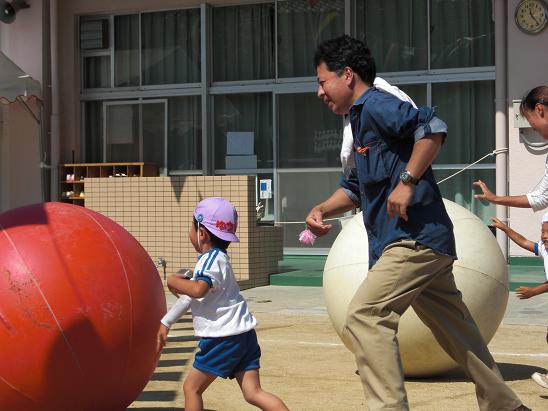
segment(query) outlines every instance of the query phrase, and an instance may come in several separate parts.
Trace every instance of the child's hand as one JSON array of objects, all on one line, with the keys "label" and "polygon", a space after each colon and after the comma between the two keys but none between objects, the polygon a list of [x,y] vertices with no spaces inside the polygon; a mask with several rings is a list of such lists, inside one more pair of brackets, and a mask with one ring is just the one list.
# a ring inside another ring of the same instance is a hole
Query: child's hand
[{"label": "child's hand", "polygon": [[493,222],[494,223],[490,225],[493,227],[503,230],[509,227],[497,218],[495,217],[491,217],[491,219]]},{"label": "child's hand", "polygon": [[166,345],[168,336],[169,328],[168,328],[163,324],[161,324],[158,331],[157,336],[157,352],[159,353],[163,348]]},{"label": "child's hand", "polygon": [[516,295],[521,299],[527,299],[532,297],[536,295],[536,293],[533,288],[528,287],[524,286],[522,286],[516,289]]}]

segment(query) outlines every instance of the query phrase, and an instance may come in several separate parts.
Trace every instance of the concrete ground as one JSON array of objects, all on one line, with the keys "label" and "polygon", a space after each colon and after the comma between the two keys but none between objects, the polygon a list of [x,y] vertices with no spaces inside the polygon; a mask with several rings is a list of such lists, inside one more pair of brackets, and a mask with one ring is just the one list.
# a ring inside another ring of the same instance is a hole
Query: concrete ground
[{"label": "concrete ground", "polygon": [[[352,355],[342,344],[332,327],[326,311],[321,287],[266,286],[242,292],[260,323],[257,330],[262,351],[261,366],[261,381],[264,389],[274,393],[284,400],[290,410],[366,410],[363,394]],[[546,326],[548,322],[548,293],[525,301],[519,300],[512,291],[503,322],[489,346],[508,385],[517,393],[524,403],[534,410],[548,410],[548,390],[539,386],[529,378],[534,371],[545,371],[548,366],[548,353],[546,341]],[[193,335],[191,316],[186,314],[173,328],[156,370],[142,394],[129,408],[144,410],[184,410],[184,399],[181,388],[185,375],[192,363],[197,340]],[[478,410],[473,385],[460,371],[440,377],[429,379],[408,379],[406,383],[411,410]],[[236,381],[217,379],[203,395],[206,410],[237,411],[257,409],[244,402]],[[167,294],[168,305],[173,304],[174,298]]]}]

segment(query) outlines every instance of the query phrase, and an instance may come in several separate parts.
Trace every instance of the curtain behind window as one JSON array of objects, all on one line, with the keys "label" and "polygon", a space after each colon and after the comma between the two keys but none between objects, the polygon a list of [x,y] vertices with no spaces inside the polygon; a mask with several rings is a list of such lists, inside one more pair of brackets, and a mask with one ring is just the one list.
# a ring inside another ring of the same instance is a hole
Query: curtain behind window
[{"label": "curtain behind window", "polygon": [[[448,124],[448,136],[437,158],[435,163],[471,163],[493,150],[495,146],[494,91],[494,81],[477,81],[473,82],[443,83],[432,84],[432,103],[439,117]],[[485,161],[494,162],[494,157]]]},{"label": "curtain behind window", "polygon": [[288,0],[286,1],[278,1],[277,5],[278,25],[278,74],[279,78],[290,77],[315,76],[315,68],[313,64],[313,58],[317,45],[321,42],[344,34],[344,0]]},{"label": "curtain behind window", "polygon": [[356,0],[356,15],[357,37],[368,45],[375,60],[377,72],[405,71],[427,69],[428,60],[427,45],[427,0],[411,0],[407,1],[395,0]]},{"label": "curtain behind window", "polygon": [[241,94],[215,95],[214,99],[215,127],[215,169],[222,169],[226,168],[227,138],[227,132],[254,132],[254,151],[251,155],[257,155],[257,168],[273,168],[272,115],[272,97],[270,93],[247,93]]},{"label": "curtain behind window", "polygon": [[340,156],[340,149],[342,141],[342,117],[331,112],[323,102],[314,93],[303,93],[301,94],[285,94],[278,97],[279,122],[278,139],[278,167],[284,168],[341,167]]},{"label": "curtain behind window", "polygon": [[255,80],[260,79],[274,79],[274,3],[226,7],[217,7],[213,9],[213,81]]},{"label": "curtain behind window", "polygon": [[491,0],[431,0],[431,41],[432,45],[431,68],[440,68],[473,67],[494,65],[494,23],[492,17]]},{"label": "curtain behind window", "polygon": [[95,163],[103,161],[103,109],[102,111],[103,101],[89,101],[84,103],[85,120],[84,125],[85,138],[84,145],[84,152],[82,157],[85,162]]},{"label": "curtain behind window", "polygon": [[149,85],[193,83],[200,82],[200,9],[188,9],[172,11],[147,13],[141,14],[142,30],[142,85]]},{"label": "curtain behind window", "polygon": [[114,82],[115,87],[134,86],[139,86],[139,16],[136,14],[132,15],[123,15],[114,17]]},{"label": "curtain behind window", "polygon": [[202,166],[201,133],[201,100],[199,96],[191,96],[189,97],[174,97],[168,99],[168,166],[170,171],[185,170],[201,170]]}]

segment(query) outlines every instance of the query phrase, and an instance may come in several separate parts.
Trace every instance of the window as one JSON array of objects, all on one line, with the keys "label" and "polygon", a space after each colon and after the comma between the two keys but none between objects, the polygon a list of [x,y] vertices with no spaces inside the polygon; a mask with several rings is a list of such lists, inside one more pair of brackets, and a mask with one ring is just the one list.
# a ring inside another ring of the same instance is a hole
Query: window
[{"label": "window", "polygon": [[316,95],[311,93],[304,93],[300,94],[283,94],[278,97],[279,126],[278,137],[279,142],[278,151],[278,167],[283,168],[296,168],[341,167],[340,156],[340,150],[342,138],[342,118],[332,113]]},{"label": "window", "polygon": [[271,79],[275,78],[274,67],[274,2],[269,3],[224,7],[217,7],[213,9],[213,81],[257,80],[262,79]]},{"label": "window", "polygon": [[277,1],[278,33],[278,78],[291,77],[316,76],[313,64],[313,57],[317,45],[325,40],[344,34],[344,0],[320,0],[316,1],[300,0]]},{"label": "window", "polygon": [[193,83],[200,82],[200,9],[189,9],[162,12],[144,13],[141,16],[142,54],[142,85],[150,85]]},{"label": "window", "polygon": [[242,169],[273,168],[272,119],[272,95],[268,93],[250,93],[248,94],[236,94],[218,95],[214,96],[215,152],[215,169]]},{"label": "window", "polygon": [[357,0],[356,7],[357,38],[366,42],[375,60],[377,72],[389,72],[419,70],[428,69],[427,28],[427,0],[404,1],[398,0]]},{"label": "window", "polygon": [[114,17],[115,36],[114,37],[114,87],[139,86],[140,82],[139,63],[139,15],[135,14],[133,15],[123,15]]}]

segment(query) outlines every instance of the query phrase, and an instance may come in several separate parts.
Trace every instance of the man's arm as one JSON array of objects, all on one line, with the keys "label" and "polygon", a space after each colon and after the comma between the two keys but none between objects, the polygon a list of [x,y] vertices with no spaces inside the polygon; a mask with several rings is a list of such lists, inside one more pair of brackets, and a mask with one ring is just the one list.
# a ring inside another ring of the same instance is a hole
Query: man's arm
[{"label": "man's arm", "polygon": [[531,208],[531,205],[527,196],[528,195],[508,196],[498,196],[493,193],[482,180],[478,180],[473,183],[473,185],[480,188],[483,194],[475,194],[474,198],[487,201],[494,204],[502,205],[511,207],[526,208]]},{"label": "man's arm", "polygon": [[522,286],[516,289],[516,295],[521,299],[527,299],[540,294],[548,292],[548,282],[544,283],[534,287],[530,287]]},{"label": "man's arm", "polygon": [[[446,133],[434,133],[425,136],[415,142],[411,156],[406,168],[415,178],[420,179],[424,173],[434,160],[439,152]],[[389,196],[387,202],[387,211],[390,217],[398,216],[407,221],[408,219],[407,212],[407,207],[412,197],[415,186],[412,184],[405,184],[400,182]]]},{"label": "man's arm", "polygon": [[344,189],[339,188],[325,201],[313,207],[306,218],[306,223],[308,227],[315,235],[320,236],[327,234],[332,227],[332,224],[323,224],[323,219],[346,212],[357,207],[354,202],[347,194]]}]

